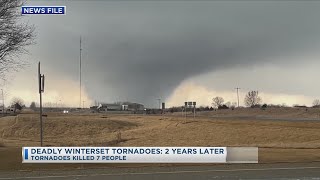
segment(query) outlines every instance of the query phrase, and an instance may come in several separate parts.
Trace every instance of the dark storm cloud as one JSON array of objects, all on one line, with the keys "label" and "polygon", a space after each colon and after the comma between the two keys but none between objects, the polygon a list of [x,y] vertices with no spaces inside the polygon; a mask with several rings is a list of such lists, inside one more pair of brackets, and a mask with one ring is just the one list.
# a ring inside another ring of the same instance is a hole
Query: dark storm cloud
[{"label": "dark storm cloud", "polygon": [[[165,98],[184,80],[190,77],[215,70],[238,66],[242,67],[266,63],[265,60],[282,65],[300,62],[272,62],[272,57],[287,56],[287,57],[316,52],[320,41],[320,3],[316,2],[301,3],[297,2],[253,2],[249,1],[237,2],[158,2],[146,2],[60,1],[67,5],[67,16],[42,16],[30,17],[30,22],[35,23],[38,31],[38,45],[32,49],[32,54],[46,63],[49,68],[57,73],[64,74],[76,80],[78,75],[79,35],[83,35],[83,64],[84,83],[89,95],[93,99],[108,101],[131,100],[151,105],[155,103],[158,97]],[[30,4],[43,5],[41,1],[31,1]]]}]

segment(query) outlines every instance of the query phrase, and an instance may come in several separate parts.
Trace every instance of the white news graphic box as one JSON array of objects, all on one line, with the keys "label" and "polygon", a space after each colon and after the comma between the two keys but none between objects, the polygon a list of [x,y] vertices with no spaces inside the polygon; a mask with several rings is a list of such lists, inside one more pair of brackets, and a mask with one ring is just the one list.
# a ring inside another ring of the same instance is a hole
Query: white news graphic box
[{"label": "white news graphic box", "polygon": [[22,163],[227,163],[227,147],[22,147]]}]

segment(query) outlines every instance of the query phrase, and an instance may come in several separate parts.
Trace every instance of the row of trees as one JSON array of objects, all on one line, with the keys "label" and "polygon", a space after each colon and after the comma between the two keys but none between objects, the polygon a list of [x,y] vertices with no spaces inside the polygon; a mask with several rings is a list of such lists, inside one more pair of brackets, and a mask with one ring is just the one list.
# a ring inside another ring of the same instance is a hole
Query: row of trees
[{"label": "row of trees", "polygon": [[[246,95],[244,99],[244,102],[246,106],[250,107],[254,107],[260,104],[262,101],[261,97],[259,95],[258,91],[249,91]],[[218,96],[212,99],[212,106],[219,109],[232,108],[236,107],[237,105],[237,103],[236,102],[230,103],[231,102],[224,103],[224,99],[223,98]]]},{"label": "row of trees", "polygon": [[[20,110],[25,107],[26,107],[26,106],[23,99],[22,99],[18,97],[15,97],[11,99],[10,106],[8,107],[15,108]],[[31,102],[30,106],[29,106],[31,109],[35,109],[36,108],[36,104],[35,102]]]},{"label": "row of trees", "polygon": [[[266,104],[262,105],[261,106],[262,100],[263,99],[259,96],[259,92],[257,91],[249,91],[246,95],[244,99],[244,102],[245,106],[250,107],[262,106],[266,106]],[[236,107],[237,105],[237,103],[236,102],[230,103],[231,102],[224,103],[224,99],[221,97],[217,96],[212,99],[212,106],[219,109],[232,108]],[[320,107],[320,100],[318,99],[317,99],[313,101],[313,107]]]},{"label": "row of trees", "polygon": [[237,104],[236,102],[228,102],[224,103],[224,99],[221,97],[216,97],[212,99],[212,107],[220,109],[233,108],[234,108],[238,105]]},{"label": "row of trees", "polygon": [[[14,107],[17,104],[22,107],[26,107],[26,105],[25,105],[23,100],[20,98],[13,98],[10,104],[10,107]],[[57,107],[58,104],[57,103],[53,103],[50,102],[46,103],[45,102],[44,107]],[[28,107],[31,109],[35,109],[37,108],[37,104],[35,102],[31,102],[30,106]],[[61,104],[59,104],[60,105],[61,107]]]}]

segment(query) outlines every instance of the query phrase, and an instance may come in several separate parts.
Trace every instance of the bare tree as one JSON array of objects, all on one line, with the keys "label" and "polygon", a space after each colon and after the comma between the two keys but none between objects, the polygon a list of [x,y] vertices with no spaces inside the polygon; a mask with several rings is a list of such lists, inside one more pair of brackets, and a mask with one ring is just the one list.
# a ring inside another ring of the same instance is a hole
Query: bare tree
[{"label": "bare tree", "polygon": [[229,101],[224,104],[229,108],[231,108],[231,102]]},{"label": "bare tree", "polygon": [[262,100],[259,96],[258,93],[258,91],[249,91],[245,97],[244,101],[246,106],[251,107],[253,107],[260,104]]},{"label": "bare tree", "polygon": [[17,109],[21,110],[25,105],[24,106],[24,102],[21,98],[17,97],[14,97],[11,101],[11,107]]},{"label": "bare tree", "polygon": [[237,102],[232,102],[231,107],[232,108],[238,107],[237,106]]},{"label": "bare tree", "polygon": [[213,101],[212,104],[213,107],[218,108],[218,107],[223,105],[224,101],[225,100],[221,97],[217,97],[219,96],[216,97],[211,100]]},{"label": "bare tree", "polygon": [[34,109],[32,110],[36,109],[36,103],[35,102],[31,102],[30,107],[30,109]]},{"label": "bare tree", "polygon": [[313,102],[313,106],[315,107],[319,107],[320,105],[320,100],[319,99],[315,99]]},{"label": "bare tree", "polygon": [[19,56],[28,52],[25,47],[34,43],[34,26],[30,25],[26,23],[22,23],[20,20],[21,16],[20,7],[25,3],[21,0],[1,0],[0,3],[0,78],[5,79],[5,74],[11,71],[16,71],[23,67],[27,63],[23,60],[19,59]]}]

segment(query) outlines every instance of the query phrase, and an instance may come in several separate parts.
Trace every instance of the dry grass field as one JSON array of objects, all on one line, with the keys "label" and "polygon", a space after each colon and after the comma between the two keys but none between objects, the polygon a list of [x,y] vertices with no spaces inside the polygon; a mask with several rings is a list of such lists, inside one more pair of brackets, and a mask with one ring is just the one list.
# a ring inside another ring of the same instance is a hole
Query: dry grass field
[{"label": "dry grass field", "polygon": [[299,108],[283,107],[281,108],[267,108],[263,110],[259,108],[241,108],[233,110],[228,109],[226,110],[222,110],[203,112],[199,112],[200,115],[209,116],[226,116],[230,117],[234,116],[241,117],[259,117],[280,118],[308,118],[319,119],[320,121],[320,109],[318,108]]},{"label": "dry grass field", "polygon": [[[48,113],[48,117],[44,117],[44,145],[47,146],[230,146],[255,146],[259,147],[259,161],[264,163],[273,162],[295,162],[320,161],[320,121],[279,121],[275,120],[269,121],[250,119],[246,120],[228,119],[229,120],[214,119],[207,117],[202,116],[194,119],[189,116],[187,122],[184,117],[174,116],[119,115],[105,114],[90,114],[84,115],[70,114]],[[7,165],[0,165],[0,170],[9,169],[23,169],[41,167],[37,165],[21,165],[21,146],[39,146],[39,119],[37,114],[28,113],[15,116],[0,118],[0,155],[3,161],[7,161]],[[286,111],[270,113],[273,117],[284,117],[287,113],[286,117],[315,117],[315,113],[309,111],[309,115],[305,110],[294,110],[299,112],[298,113]],[[244,113],[240,110],[234,111],[229,110],[230,114],[223,111],[209,112],[212,114],[217,113],[229,115],[233,113],[235,115]],[[79,167],[79,165],[50,165],[47,167]],[[255,116],[260,112],[247,112],[247,114]],[[271,110],[258,110],[263,113]],[[101,166],[111,166],[109,165],[98,165]]]}]

